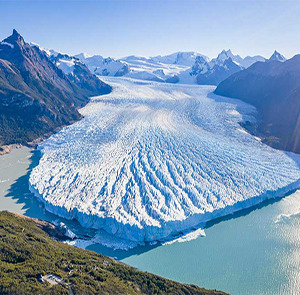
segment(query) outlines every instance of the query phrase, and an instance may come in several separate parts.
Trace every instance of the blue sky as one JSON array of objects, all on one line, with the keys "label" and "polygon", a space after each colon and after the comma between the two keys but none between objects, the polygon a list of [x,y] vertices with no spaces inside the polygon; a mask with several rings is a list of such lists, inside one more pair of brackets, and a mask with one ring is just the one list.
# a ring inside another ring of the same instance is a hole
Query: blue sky
[{"label": "blue sky", "polygon": [[300,1],[242,0],[202,1],[158,0],[146,1],[142,0],[130,1],[122,0],[96,1],[22,1],[0,1],[0,39],[4,39],[15,28],[23,35],[26,40],[38,43],[45,47],[72,54],[83,52],[90,54],[100,54],[105,56],[120,57],[130,55],[139,55],[150,56],[167,54],[178,51],[198,51],[211,57],[215,56],[223,49],[232,49],[233,53],[243,56],[260,54],[269,57],[275,49],[288,57],[300,52]]}]

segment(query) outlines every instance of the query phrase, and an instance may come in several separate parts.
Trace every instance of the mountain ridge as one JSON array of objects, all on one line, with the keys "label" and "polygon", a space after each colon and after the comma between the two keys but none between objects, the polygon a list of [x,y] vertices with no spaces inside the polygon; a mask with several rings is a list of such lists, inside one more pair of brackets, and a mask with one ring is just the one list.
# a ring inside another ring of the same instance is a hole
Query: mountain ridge
[{"label": "mountain ridge", "polygon": [[299,129],[300,97],[300,55],[296,55],[292,58],[285,61],[272,60],[265,63],[259,62],[246,69],[231,76],[219,84],[214,93],[220,95],[240,99],[255,106],[258,109],[260,122],[257,131],[264,140],[267,143],[274,147],[281,149],[300,153]]},{"label": "mountain ridge", "polygon": [[111,92],[111,88],[96,77],[91,75],[87,77],[88,83],[93,87],[88,88],[87,85],[82,85],[77,81],[73,81],[51,62],[46,54],[38,48],[30,46],[16,30],[13,31],[12,35],[0,42],[0,146],[12,144],[28,144],[49,133],[53,132],[58,128],[69,124],[81,118],[77,110],[88,102],[90,96],[103,94]]},{"label": "mountain ridge", "polygon": [[[278,58],[284,60],[285,58],[275,50],[274,54],[268,59],[259,55],[242,57],[239,55],[234,55],[230,49],[227,50],[223,49],[216,58],[212,59],[196,51],[180,51],[165,55],[160,55],[148,57],[133,55],[123,57],[117,59],[109,57],[106,58],[100,55],[95,55],[91,56],[86,53],[75,54],[74,58],[77,58],[88,67],[91,72],[100,76],[104,76],[127,77],[137,79],[170,83],[194,84],[203,85],[217,85],[226,78],[235,73],[249,67],[257,62],[264,62]],[[57,52],[53,51],[56,57]],[[47,52],[51,54],[49,50]]]},{"label": "mountain ridge", "polygon": [[[224,50],[215,58],[210,61],[210,58],[198,52],[193,51],[181,52],[177,52],[162,56],[162,55],[147,57],[133,55],[121,58],[114,61],[127,66],[127,70],[122,72],[122,76],[138,79],[161,82],[190,84],[209,85],[217,85],[223,80],[234,73],[250,66],[257,61],[267,61],[264,57],[258,55],[253,57],[249,56],[243,58],[238,55],[234,55],[229,48],[229,50]],[[92,67],[97,68],[97,61],[94,56],[86,59],[90,61],[94,58],[95,64],[88,64],[91,71]],[[87,64],[89,63],[82,58],[85,54],[79,54],[76,56],[81,56],[81,61]],[[105,75],[109,75],[110,70],[105,71]],[[101,63],[99,68],[102,68]]]}]

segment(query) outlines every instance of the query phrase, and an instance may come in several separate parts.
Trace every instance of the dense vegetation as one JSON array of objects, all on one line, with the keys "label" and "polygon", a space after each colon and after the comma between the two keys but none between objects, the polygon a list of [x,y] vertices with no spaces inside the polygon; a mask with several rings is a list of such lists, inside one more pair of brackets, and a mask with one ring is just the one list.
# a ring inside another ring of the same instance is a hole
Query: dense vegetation
[{"label": "dense vegetation", "polygon": [[[110,258],[93,252],[73,247],[53,239],[49,235],[57,235],[56,229],[53,225],[46,222],[31,219],[4,211],[0,213],[0,294],[6,295],[11,294],[23,295],[32,294],[99,294],[208,294],[225,294],[218,291],[209,291],[196,286],[177,283],[146,272],[142,272]],[[51,273],[62,279],[63,283],[52,285],[47,282],[39,282],[40,277]]]}]

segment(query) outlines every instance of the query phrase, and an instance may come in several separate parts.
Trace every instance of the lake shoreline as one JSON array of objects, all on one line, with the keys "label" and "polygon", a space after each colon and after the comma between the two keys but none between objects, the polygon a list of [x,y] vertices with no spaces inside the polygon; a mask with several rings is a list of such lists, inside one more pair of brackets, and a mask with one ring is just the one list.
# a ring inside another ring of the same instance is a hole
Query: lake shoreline
[{"label": "lake shoreline", "polygon": [[[286,257],[291,250],[298,251],[294,246],[290,246],[289,238],[284,238],[287,250],[281,249],[283,241],[278,238],[292,231],[297,231],[297,226],[286,224],[285,219],[275,224],[273,220],[282,219],[291,214],[289,210],[297,210],[299,190],[291,195],[281,198],[270,200],[260,204],[256,207],[246,209],[216,220],[206,226],[205,230],[206,236],[187,242],[162,246],[161,244],[140,246],[127,251],[114,250],[95,243],[87,245],[86,249],[105,254],[142,270],[148,271],[177,281],[196,284],[209,288],[218,288],[232,294],[254,294],[247,289],[249,281],[255,283],[257,294],[271,295],[272,293],[262,292],[263,286],[273,291],[273,294],[278,294],[280,286],[286,285],[285,279],[290,274],[283,274],[278,277],[270,272],[281,256],[284,264],[290,261]],[[13,212],[19,212],[24,215],[48,221],[52,223],[58,218],[44,209],[43,204],[36,199],[28,190],[28,176],[26,176],[38,161],[39,151],[23,147],[14,150],[9,154],[0,157],[2,172],[0,168],[0,180],[11,179],[7,182],[0,183],[0,194],[2,190],[1,207]],[[269,280],[262,282],[258,276],[262,271],[268,274],[270,280],[275,276],[277,283],[272,286],[268,285]],[[58,219],[63,222],[72,230],[81,226],[73,221]],[[89,239],[93,236],[94,232],[85,232],[85,228],[79,236],[83,239]],[[254,276],[249,272],[253,266],[260,271]],[[232,277],[225,279],[230,265]],[[234,275],[240,277],[241,282],[233,280]],[[12,163],[13,158],[16,164],[9,167],[8,162]],[[268,244],[271,237],[272,241],[272,249]],[[284,267],[283,270],[296,269]],[[280,209],[283,205],[289,209]],[[296,217],[290,220],[296,223]],[[246,269],[240,266],[249,265]],[[154,265],[153,261],[161,261]],[[265,267],[261,267],[262,260]],[[182,268],[181,272],[175,268]],[[275,254],[281,250],[280,254]],[[290,293],[281,293],[285,295]]]}]

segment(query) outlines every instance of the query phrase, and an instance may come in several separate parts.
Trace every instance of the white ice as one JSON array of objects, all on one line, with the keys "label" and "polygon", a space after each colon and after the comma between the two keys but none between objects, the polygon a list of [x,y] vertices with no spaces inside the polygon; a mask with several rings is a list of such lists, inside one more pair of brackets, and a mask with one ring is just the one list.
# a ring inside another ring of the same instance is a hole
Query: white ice
[{"label": "white ice", "polygon": [[263,144],[247,132],[242,132],[239,123],[243,120],[252,121],[255,108],[239,101],[216,96],[211,93],[215,87],[160,83],[108,77],[104,80],[114,87],[111,94],[94,98],[87,106],[80,110],[85,119],[63,129],[39,145],[43,155],[38,166],[34,168],[30,176],[30,188],[44,203],[47,210],[64,217],[78,220],[83,226],[102,229],[115,236],[133,241],[147,241],[162,240],[196,227],[201,227],[206,221],[259,203],[268,198],[279,197],[299,186],[300,171],[299,167],[300,159],[298,155],[275,150]]},{"label": "white ice", "polygon": [[178,242],[176,243],[181,243],[191,241],[196,239],[201,236],[201,237],[205,237],[206,235],[204,230],[200,228],[198,229],[190,232],[186,234],[174,239],[170,241],[164,242],[163,245],[168,245]]},{"label": "white ice", "polygon": [[58,60],[60,61],[57,64],[57,65],[64,73],[69,74],[73,72],[75,64],[74,59],[62,59],[64,58]]}]

